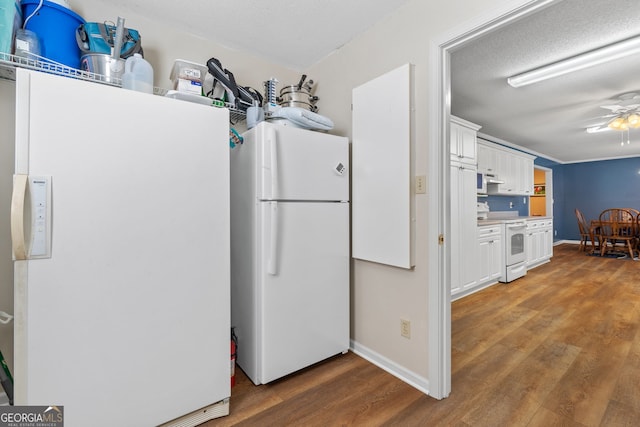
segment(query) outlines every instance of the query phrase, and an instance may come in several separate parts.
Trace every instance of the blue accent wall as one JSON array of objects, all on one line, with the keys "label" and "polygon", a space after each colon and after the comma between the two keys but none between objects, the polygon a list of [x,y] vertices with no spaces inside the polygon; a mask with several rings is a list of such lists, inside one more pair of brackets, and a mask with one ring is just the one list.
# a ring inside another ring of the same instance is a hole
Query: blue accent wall
[{"label": "blue accent wall", "polygon": [[[554,240],[580,240],[575,212],[576,208],[582,211],[587,221],[599,218],[599,213],[608,208],[631,208],[640,209],[640,157],[565,164],[561,164],[549,159],[539,156],[534,159],[534,165],[551,169],[553,174],[553,193],[554,205],[553,209],[554,229]],[[477,201],[488,201],[491,211],[502,211],[517,210],[521,216],[528,215],[528,201],[524,204],[522,196],[491,196]],[[514,206],[510,209],[510,201]]]},{"label": "blue accent wall", "polygon": [[558,239],[579,240],[579,234],[574,209],[580,209],[587,220],[597,219],[601,211],[608,208],[631,208],[640,209],[640,157],[559,165],[557,173],[554,167],[554,219],[558,219]]}]

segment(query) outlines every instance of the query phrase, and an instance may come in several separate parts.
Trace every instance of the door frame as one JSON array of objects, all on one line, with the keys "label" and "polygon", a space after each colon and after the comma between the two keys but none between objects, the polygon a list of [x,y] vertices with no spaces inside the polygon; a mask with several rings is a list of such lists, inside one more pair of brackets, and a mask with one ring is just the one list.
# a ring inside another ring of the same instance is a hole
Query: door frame
[{"label": "door frame", "polygon": [[553,209],[554,205],[553,194],[553,170],[550,168],[534,164],[534,170],[536,169],[544,172],[545,176],[545,214],[548,216],[553,216]]},{"label": "door frame", "polygon": [[510,0],[496,8],[487,11],[462,25],[436,37],[429,42],[428,115],[429,137],[427,165],[429,170],[428,189],[428,228],[427,232],[428,262],[427,306],[428,310],[428,361],[429,395],[438,399],[447,398],[451,391],[451,312],[450,281],[451,263],[450,246],[446,237],[450,235],[450,209],[449,146],[451,103],[450,53],[481,36],[497,30],[506,25],[530,15],[543,8],[563,0]]}]

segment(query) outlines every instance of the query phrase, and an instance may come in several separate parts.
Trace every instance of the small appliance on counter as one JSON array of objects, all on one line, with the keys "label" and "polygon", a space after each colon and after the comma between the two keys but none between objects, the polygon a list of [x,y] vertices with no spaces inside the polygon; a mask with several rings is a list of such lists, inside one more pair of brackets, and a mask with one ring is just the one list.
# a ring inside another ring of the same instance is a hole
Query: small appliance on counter
[{"label": "small appliance on counter", "polygon": [[490,210],[489,206],[487,202],[478,202],[477,205],[477,219],[482,220],[484,220],[488,219],[489,212]]}]

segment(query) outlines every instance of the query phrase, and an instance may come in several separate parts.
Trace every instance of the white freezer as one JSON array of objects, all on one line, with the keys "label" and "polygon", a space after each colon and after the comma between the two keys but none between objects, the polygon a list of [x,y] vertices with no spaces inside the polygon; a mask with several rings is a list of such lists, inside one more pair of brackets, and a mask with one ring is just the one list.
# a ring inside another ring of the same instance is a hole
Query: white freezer
[{"label": "white freezer", "polygon": [[313,131],[262,122],[244,134],[245,140],[262,142],[255,145],[256,155],[254,166],[260,169],[260,173],[255,174],[256,186],[256,197],[260,200],[305,200],[328,201],[349,201],[348,144],[346,138]]},{"label": "white freezer", "polygon": [[346,138],[264,123],[244,134],[245,142],[231,151],[232,199],[232,324],[238,338],[237,363],[255,384],[264,384],[349,349],[349,259],[348,142]]},{"label": "white freezer", "polygon": [[17,405],[63,405],[67,426],[159,425],[230,397],[229,361],[230,299],[228,124],[228,111],[111,87],[17,69],[16,174],[50,177],[50,231],[50,258],[15,261],[15,400]]}]

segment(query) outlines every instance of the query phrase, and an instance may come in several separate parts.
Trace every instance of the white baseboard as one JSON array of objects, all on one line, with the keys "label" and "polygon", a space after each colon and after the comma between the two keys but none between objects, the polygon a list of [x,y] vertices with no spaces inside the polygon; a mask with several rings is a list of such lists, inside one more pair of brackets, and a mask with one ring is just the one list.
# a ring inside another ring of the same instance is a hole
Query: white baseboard
[{"label": "white baseboard", "polygon": [[566,243],[567,244],[574,244],[579,245],[581,241],[577,240],[559,240],[553,242],[553,246],[555,246]]},{"label": "white baseboard", "polygon": [[377,366],[406,383],[428,395],[430,395],[429,390],[429,380],[405,368],[389,359],[370,349],[352,340],[350,342],[350,349],[356,354]]}]

